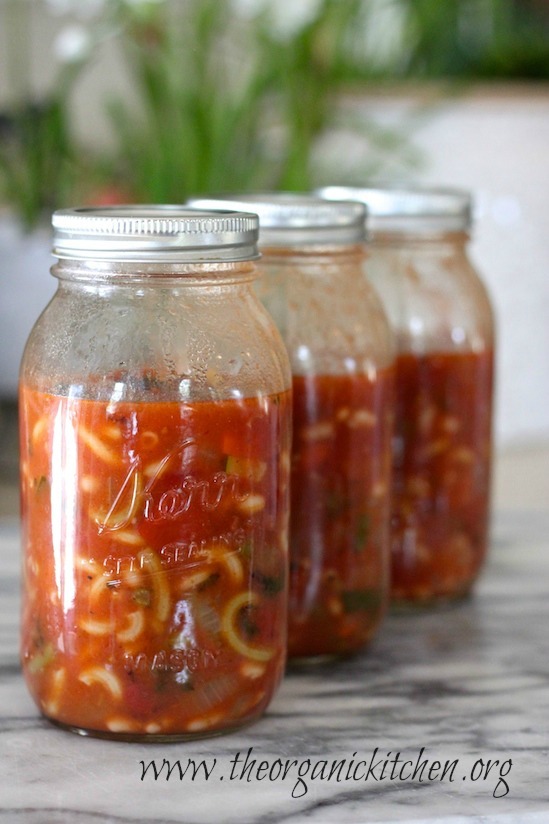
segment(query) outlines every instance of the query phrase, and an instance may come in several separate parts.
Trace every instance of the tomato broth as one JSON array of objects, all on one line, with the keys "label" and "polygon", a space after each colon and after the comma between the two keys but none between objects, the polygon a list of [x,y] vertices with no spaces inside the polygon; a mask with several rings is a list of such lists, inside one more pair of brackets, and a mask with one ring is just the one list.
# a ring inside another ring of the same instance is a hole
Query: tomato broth
[{"label": "tomato broth", "polygon": [[402,354],[397,358],[396,409],[392,522],[392,594],[395,599],[420,602],[466,594],[477,576],[486,555],[488,538],[491,446],[492,351],[437,353],[422,355]]},{"label": "tomato broth", "polygon": [[25,593],[22,620],[22,659],[26,681],[42,712],[53,720],[78,731],[132,738],[213,734],[247,722],[264,711],[284,671],[286,643],[287,533],[289,470],[289,392],[254,398],[191,402],[109,402],[57,396],[21,386],[22,509]]},{"label": "tomato broth", "polygon": [[372,378],[366,375],[295,376],[293,380],[294,401],[293,406],[294,433],[291,475],[289,656],[296,657],[349,654],[363,647],[373,635],[384,613],[388,591],[388,542],[393,376],[391,369],[375,370]]}]

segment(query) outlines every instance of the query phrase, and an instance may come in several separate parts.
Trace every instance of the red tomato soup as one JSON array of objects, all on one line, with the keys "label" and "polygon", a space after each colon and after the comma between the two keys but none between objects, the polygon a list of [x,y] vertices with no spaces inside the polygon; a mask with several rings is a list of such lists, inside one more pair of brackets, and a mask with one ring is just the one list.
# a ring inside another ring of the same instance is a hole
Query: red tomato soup
[{"label": "red tomato soup", "polygon": [[491,443],[492,351],[424,355],[402,354],[397,359],[395,446],[392,522],[392,594],[395,599],[420,601],[459,596],[467,593],[478,574],[486,554],[488,535]]},{"label": "red tomato soup", "polygon": [[383,615],[388,593],[388,516],[390,481],[393,373],[391,369],[375,370],[371,380],[367,375],[294,377],[294,431],[291,484],[289,655],[295,657],[348,654],[357,651],[372,637]]},{"label": "red tomato soup", "polygon": [[250,721],[264,711],[284,670],[286,638],[287,558],[286,534],[289,473],[288,393],[247,399],[210,402],[102,402],[44,394],[23,385],[21,392],[22,503],[25,592],[22,621],[22,654],[24,673],[31,692],[44,714],[63,725],[104,734],[162,736],[214,733]]}]

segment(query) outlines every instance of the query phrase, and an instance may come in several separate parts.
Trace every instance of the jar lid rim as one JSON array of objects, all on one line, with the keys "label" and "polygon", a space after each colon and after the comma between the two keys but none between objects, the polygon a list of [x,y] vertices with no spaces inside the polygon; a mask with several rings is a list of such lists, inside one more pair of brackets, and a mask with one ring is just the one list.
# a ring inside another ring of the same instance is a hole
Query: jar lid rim
[{"label": "jar lid rim", "polygon": [[107,260],[185,260],[244,260],[257,258],[258,218],[253,212],[237,212],[233,210],[212,210],[196,209],[180,205],[163,205],[126,204],[114,206],[87,206],[58,210],[51,215],[54,232],[54,255],[61,258],[92,258]]},{"label": "jar lid rim", "polygon": [[462,232],[470,229],[472,222],[472,197],[469,191],[455,187],[430,187],[395,185],[372,185],[361,186],[327,186],[317,190],[317,194],[328,199],[353,198],[365,204],[367,208],[367,228],[371,231],[418,232]]},{"label": "jar lid rim", "polygon": [[314,194],[293,192],[254,192],[250,193],[228,193],[218,195],[193,197],[187,201],[189,205],[198,208],[227,208],[253,211],[258,215],[260,224],[259,241],[261,245],[272,245],[276,246],[326,243],[331,244],[355,244],[365,241],[365,230],[366,206],[355,198],[348,198],[328,200]]}]

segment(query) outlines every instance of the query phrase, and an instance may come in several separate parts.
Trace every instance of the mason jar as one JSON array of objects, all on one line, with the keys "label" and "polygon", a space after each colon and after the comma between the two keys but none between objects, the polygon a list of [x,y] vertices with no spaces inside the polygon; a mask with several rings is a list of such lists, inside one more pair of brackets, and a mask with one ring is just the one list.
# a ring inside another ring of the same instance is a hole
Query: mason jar
[{"label": "mason jar", "polygon": [[56,724],[82,734],[129,740],[167,740],[217,734],[256,719],[267,707],[283,674],[286,659],[288,553],[287,548],[291,406],[291,375],[283,341],[253,290],[258,227],[256,215],[194,211],[178,207],[140,206],[64,210],[53,215],[56,294],[39,319],[26,345],[20,376],[20,413],[23,557],[22,660],[26,682],[41,712]]},{"label": "mason jar", "polygon": [[312,196],[267,193],[226,200],[197,200],[196,205],[245,208],[258,213],[260,220],[261,277],[258,282],[260,296],[277,323],[287,346],[293,375],[293,442],[291,471],[289,657],[302,659],[346,655],[365,647],[379,627],[388,599],[388,544],[394,342],[379,297],[362,276],[365,207],[354,202],[328,203]]},{"label": "mason jar", "polygon": [[452,189],[410,189],[330,187],[322,191],[323,197],[354,197],[367,205],[370,240],[366,271],[384,303],[397,339],[396,398],[392,519],[392,596],[397,602],[424,603],[457,598],[469,594],[485,560],[489,538],[494,342],[493,316],[488,294],[468,255],[471,224],[471,197],[468,192]]}]

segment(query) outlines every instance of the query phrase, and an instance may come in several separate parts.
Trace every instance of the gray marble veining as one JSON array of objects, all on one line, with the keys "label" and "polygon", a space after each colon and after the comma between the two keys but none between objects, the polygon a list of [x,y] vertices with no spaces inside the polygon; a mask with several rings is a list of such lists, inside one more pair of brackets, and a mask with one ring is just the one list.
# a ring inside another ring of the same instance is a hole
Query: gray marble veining
[{"label": "gray marble veining", "polygon": [[[525,516],[507,514],[496,519],[492,555],[473,599],[455,607],[428,612],[390,615],[373,646],[357,658],[337,664],[290,670],[266,716],[253,726],[220,738],[167,745],[126,744],[82,738],[56,729],[39,716],[23,684],[17,659],[19,550],[16,524],[0,526],[0,556],[3,572],[0,582],[0,821],[18,824],[157,824],[224,822],[376,824],[383,822],[428,822],[432,824],[549,824],[549,513]],[[168,780],[165,758],[173,769]]]}]

